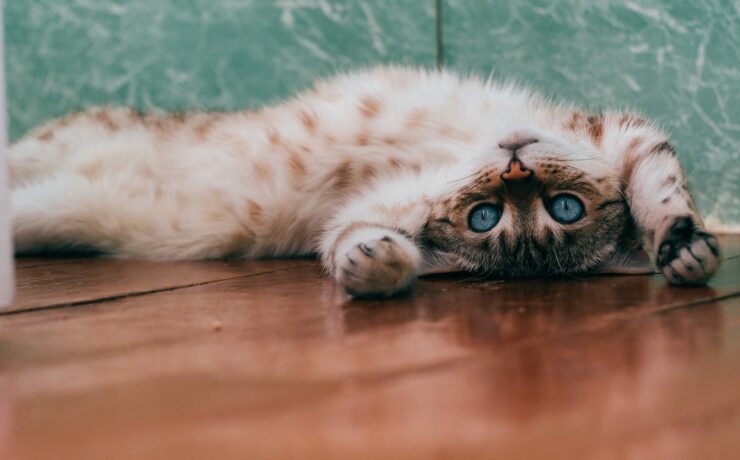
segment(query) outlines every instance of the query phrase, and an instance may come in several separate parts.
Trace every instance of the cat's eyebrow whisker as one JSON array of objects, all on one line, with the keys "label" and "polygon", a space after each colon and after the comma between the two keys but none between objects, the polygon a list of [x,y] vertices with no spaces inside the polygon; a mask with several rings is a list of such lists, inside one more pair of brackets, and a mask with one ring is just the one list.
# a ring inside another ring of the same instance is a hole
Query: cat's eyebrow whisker
[{"label": "cat's eyebrow whisker", "polygon": [[557,252],[553,252],[554,257],[561,271],[561,275],[562,275],[569,278],[582,281],[586,278],[582,278],[575,275],[571,273],[566,271],[563,267],[558,257],[557,256]]},{"label": "cat's eyebrow whisker", "polygon": [[493,268],[499,264],[492,263],[492,264],[483,270],[479,271],[476,279],[481,280],[486,280],[491,278],[496,272],[495,268]]},{"label": "cat's eyebrow whisker", "polygon": [[623,190],[621,189],[617,190],[617,191],[621,197],[623,201],[624,201],[626,205],[627,203],[627,207],[629,207],[628,201],[626,195],[625,195]]},{"label": "cat's eyebrow whisker", "polygon": [[557,255],[557,251],[556,250],[553,254],[553,255],[560,269],[561,273],[563,276],[577,280],[584,280],[584,278],[582,278],[578,277],[573,274],[566,271],[563,267]]},{"label": "cat's eyebrow whisker", "polygon": [[598,159],[598,157],[575,158],[568,158],[567,154],[562,156],[556,157],[547,157],[542,159],[547,160],[556,161],[565,162],[587,161]]},{"label": "cat's eyebrow whisker", "polygon": [[492,278],[496,272],[495,267],[499,264],[491,264],[489,267],[484,270],[479,270],[473,279],[480,281],[488,280]]},{"label": "cat's eyebrow whisker", "polygon": [[618,177],[616,177],[616,179],[619,183],[620,184],[620,188],[618,189],[618,193],[626,200],[627,200],[626,195],[625,197],[624,192],[628,186],[628,185],[622,178]]},{"label": "cat's eyebrow whisker", "polygon": [[564,273],[565,271],[562,265],[559,260],[558,256],[557,255],[557,251],[553,252],[553,255],[557,263],[557,264],[561,271],[562,272]]},{"label": "cat's eyebrow whisker", "polygon": [[587,161],[596,159],[599,157],[590,157],[588,158],[567,159],[558,159],[558,161],[570,162],[571,161]]},{"label": "cat's eyebrow whisker", "polygon": [[483,281],[487,280],[492,277],[493,272],[490,270],[484,270],[486,271],[481,271],[472,278],[475,281]]},{"label": "cat's eyebrow whisker", "polygon": [[550,156],[541,158],[544,160],[561,161],[569,156],[565,155],[561,155],[559,156]]},{"label": "cat's eyebrow whisker", "polygon": [[570,158],[570,155],[566,154],[561,154],[563,155],[553,155],[543,158],[546,159],[550,160],[571,161],[581,161],[597,159],[600,158],[597,156],[581,158],[571,158],[571,160],[565,160],[563,159]]},{"label": "cat's eyebrow whisker", "polygon": [[570,165],[567,166],[574,169],[575,169],[584,173],[589,174],[587,173],[589,172],[584,169],[580,168],[576,166]]},{"label": "cat's eyebrow whisker", "polygon": [[470,274],[464,280],[460,280],[460,283],[463,284],[470,280],[477,281],[484,281],[491,277],[493,273],[490,268],[485,270],[479,270]]},{"label": "cat's eyebrow whisker", "polygon": [[473,177],[479,173],[477,172],[475,172],[467,176],[463,177],[459,179],[455,179],[451,181],[450,181],[446,184],[452,184],[469,179],[472,177]]}]

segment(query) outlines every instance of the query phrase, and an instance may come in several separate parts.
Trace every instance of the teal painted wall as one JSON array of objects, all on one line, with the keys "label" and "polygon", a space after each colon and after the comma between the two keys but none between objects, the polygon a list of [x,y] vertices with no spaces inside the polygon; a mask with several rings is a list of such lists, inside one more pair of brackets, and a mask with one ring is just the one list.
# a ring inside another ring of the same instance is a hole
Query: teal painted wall
[{"label": "teal painted wall", "polygon": [[606,107],[638,109],[661,123],[671,133],[690,179],[693,193],[703,214],[728,225],[740,223],[740,2],[736,0],[544,0],[513,1],[505,0],[447,0],[444,17],[445,29],[445,59],[448,66],[486,74],[517,78],[560,98],[566,98],[595,109]]},{"label": "teal painted wall", "polygon": [[92,105],[124,104],[146,109],[232,109],[258,106],[278,100],[309,85],[313,79],[336,71],[373,63],[392,62],[433,67],[439,57],[450,68],[522,80],[558,98],[567,98],[596,109],[607,106],[636,108],[662,123],[673,135],[703,213],[727,225],[740,225],[740,2],[733,0],[622,0],[446,0],[442,1],[443,51],[438,57],[435,0],[127,0],[6,0],[5,20],[11,140],[45,120]]}]

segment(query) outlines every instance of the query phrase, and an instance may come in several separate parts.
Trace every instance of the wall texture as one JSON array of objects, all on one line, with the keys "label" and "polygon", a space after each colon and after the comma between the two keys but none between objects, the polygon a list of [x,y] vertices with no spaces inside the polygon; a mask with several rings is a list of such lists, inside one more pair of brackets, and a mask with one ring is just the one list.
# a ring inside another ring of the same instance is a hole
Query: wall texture
[{"label": "wall texture", "polygon": [[[6,110],[5,92],[2,90],[5,86],[5,75],[4,62],[0,59],[0,309],[10,304],[14,294],[12,238],[11,236],[10,221],[9,192],[7,168],[5,157],[7,151]],[[3,33],[0,29],[0,56],[2,56],[4,47]],[[0,0],[0,23],[2,23],[2,10],[3,0]],[[0,447],[0,456],[4,452],[4,448]]]},{"label": "wall texture", "polygon": [[609,107],[640,109],[672,131],[701,209],[713,222],[740,226],[740,2],[733,0],[624,0],[446,0],[442,1],[443,49],[438,55],[436,20],[440,13],[434,0],[6,0],[6,26],[11,139],[16,139],[36,124],[70,111],[101,104],[125,104],[147,109],[238,108],[268,104],[307,86],[314,78],[340,70],[384,61],[433,67],[439,58],[452,68],[524,81],[558,98],[567,98],[595,109]]}]

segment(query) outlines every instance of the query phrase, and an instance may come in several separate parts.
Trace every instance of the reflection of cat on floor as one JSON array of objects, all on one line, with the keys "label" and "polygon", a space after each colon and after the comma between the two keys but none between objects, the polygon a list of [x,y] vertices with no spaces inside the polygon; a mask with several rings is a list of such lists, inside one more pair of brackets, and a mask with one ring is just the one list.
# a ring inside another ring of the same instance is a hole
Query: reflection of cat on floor
[{"label": "reflection of cat on floor", "polygon": [[651,270],[646,255],[631,237],[635,226],[655,252],[657,266],[675,285],[704,283],[720,264],[717,240],[706,232],[692,202],[677,156],[666,135],[646,120],[629,113],[588,114],[566,105],[555,105],[525,89],[455,75],[398,68],[381,68],[321,81],[311,90],[285,103],[255,112],[146,115],[127,109],[100,108],[63,118],[40,128],[12,147],[10,156],[15,243],[20,252],[70,248],[90,248],[122,256],[156,259],[299,256],[318,252],[327,270],[353,295],[390,295],[406,289],[420,273],[460,270],[503,276],[537,276],[594,271],[639,273]]}]

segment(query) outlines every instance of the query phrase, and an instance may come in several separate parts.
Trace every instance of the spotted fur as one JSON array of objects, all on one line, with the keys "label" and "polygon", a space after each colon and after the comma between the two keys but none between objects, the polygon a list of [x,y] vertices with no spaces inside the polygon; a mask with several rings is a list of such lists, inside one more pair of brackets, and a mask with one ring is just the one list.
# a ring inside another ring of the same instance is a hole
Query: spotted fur
[{"label": "spotted fur", "polygon": [[[711,277],[719,264],[719,248],[695,211],[674,146],[659,128],[633,113],[589,113],[573,107],[550,103],[527,89],[442,72],[383,67],[318,82],[314,88],[283,104],[254,112],[218,113],[143,114],[129,109],[99,108],[50,122],[11,147],[10,161],[15,244],[20,253],[49,249],[90,248],[120,256],[156,259],[249,258],[319,254],[326,269],[353,295],[392,295],[408,288],[418,274],[459,269],[499,276],[543,276],[604,271],[638,273],[648,269],[636,238],[639,233],[654,251],[658,268],[675,284],[701,284]],[[569,225],[558,223],[548,213],[548,204],[559,192],[574,195],[585,205],[585,217]],[[502,210],[501,220],[490,232],[474,233],[468,227],[468,212],[484,201]]]}]

